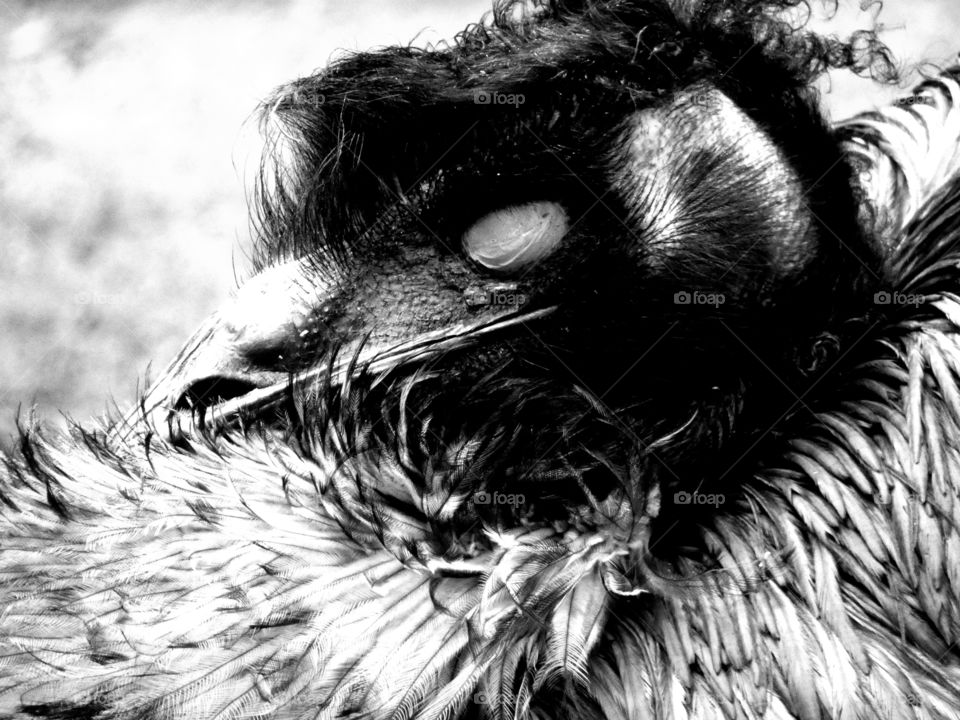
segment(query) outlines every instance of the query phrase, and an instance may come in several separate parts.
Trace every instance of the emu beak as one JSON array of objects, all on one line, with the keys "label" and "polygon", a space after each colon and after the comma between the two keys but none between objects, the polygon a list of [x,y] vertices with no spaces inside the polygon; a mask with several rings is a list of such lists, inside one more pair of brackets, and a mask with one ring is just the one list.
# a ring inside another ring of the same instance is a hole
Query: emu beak
[{"label": "emu beak", "polygon": [[[550,315],[556,306],[524,312],[515,306],[471,316],[465,314],[459,321],[411,334],[398,341],[377,340],[379,327],[373,322],[356,322],[377,317],[326,317],[318,331],[314,309],[326,302],[322,292],[304,296],[304,274],[299,262],[291,262],[265,270],[242,286],[233,299],[201,326],[172,363],[148,389],[139,406],[114,431],[124,436],[141,418],[169,442],[191,435],[209,433],[232,424],[244,416],[253,416],[279,406],[296,388],[307,388],[319,382],[336,386],[363,372],[378,373],[409,364],[425,362],[453,351],[474,347],[494,335]],[[306,344],[311,333],[316,350],[311,356],[317,361],[292,371],[283,367],[285,350]],[[336,328],[356,329],[348,335]],[[394,327],[386,336],[397,335]]]}]

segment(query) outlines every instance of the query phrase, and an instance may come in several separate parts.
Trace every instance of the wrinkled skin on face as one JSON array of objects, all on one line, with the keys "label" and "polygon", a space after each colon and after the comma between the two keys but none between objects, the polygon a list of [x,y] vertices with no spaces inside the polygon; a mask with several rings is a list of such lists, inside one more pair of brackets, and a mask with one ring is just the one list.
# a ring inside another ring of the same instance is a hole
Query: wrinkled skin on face
[{"label": "wrinkled skin on face", "polygon": [[[256,272],[197,333],[129,415],[105,430],[46,440],[29,433],[0,473],[0,716],[68,718],[438,718],[841,717],[847,711],[954,718],[957,600],[950,581],[946,500],[901,532],[920,478],[937,466],[942,487],[956,463],[937,440],[956,432],[954,336],[946,304],[900,315],[875,302],[876,293],[912,291],[947,302],[954,283],[946,243],[951,194],[912,227],[878,230],[838,136],[820,118],[809,83],[828,66],[884,68],[885,52],[860,35],[860,50],[780,26],[771,12],[794,3],[639,1],[500,7],[487,25],[469,29],[450,48],[361,53],[279,89],[262,110],[267,143],[255,210],[259,239]],[[922,562],[903,536],[937,556]]]}]

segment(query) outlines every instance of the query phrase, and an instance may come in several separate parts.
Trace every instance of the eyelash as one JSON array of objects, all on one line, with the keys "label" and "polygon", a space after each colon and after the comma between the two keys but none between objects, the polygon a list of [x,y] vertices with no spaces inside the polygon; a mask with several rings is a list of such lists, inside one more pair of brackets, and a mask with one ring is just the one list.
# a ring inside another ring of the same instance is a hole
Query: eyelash
[{"label": "eyelash", "polygon": [[461,180],[438,189],[431,199],[428,212],[431,220],[441,229],[443,238],[458,247],[463,234],[489,213],[508,207],[539,201],[551,201],[567,206],[565,189],[557,183],[546,183],[542,182],[532,185],[529,176],[498,176],[491,183],[489,177]]}]

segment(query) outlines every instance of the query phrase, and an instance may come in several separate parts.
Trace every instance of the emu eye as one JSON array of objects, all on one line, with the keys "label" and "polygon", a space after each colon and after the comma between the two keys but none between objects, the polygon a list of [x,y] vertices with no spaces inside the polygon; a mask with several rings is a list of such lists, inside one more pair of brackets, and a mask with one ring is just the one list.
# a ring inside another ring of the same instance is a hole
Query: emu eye
[{"label": "emu eye", "polygon": [[511,206],[494,211],[481,218],[466,231],[463,237],[464,250],[470,258],[489,269],[499,271],[512,271],[539,261],[552,252],[566,233],[569,227],[567,214],[558,203],[545,201],[538,201],[519,205]]}]

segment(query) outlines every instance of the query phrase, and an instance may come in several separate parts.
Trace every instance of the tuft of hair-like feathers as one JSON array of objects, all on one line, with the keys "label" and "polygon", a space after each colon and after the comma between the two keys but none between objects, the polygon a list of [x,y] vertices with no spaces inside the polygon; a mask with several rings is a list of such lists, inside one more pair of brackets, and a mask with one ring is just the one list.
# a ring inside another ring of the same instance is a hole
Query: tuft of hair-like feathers
[{"label": "tuft of hair-like feathers", "polygon": [[[397,222],[396,199],[419,214],[431,212],[420,195],[437,195],[437,187],[421,188],[428,174],[443,185],[445,172],[463,166],[478,154],[488,161],[517,137],[526,137],[523,125],[550,126],[554,147],[590,147],[605,124],[707,77],[764,125],[814,187],[824,174],[805,129],[814,117],[812,81],[829,69],[843,68],[890,82],[897,75],[888,51],[871,31],[859,31],[846,42],[821,36],[783,19],[788,12],[808,5],[805,0],[497,0],[490,16],[460,33],[451,45],[425,49],[403,47],[344,56],[321,73],[283,85],[261,106],[261,122],[268,145],[254,197],[253,225],[260,267],[284,258],[314,255],[319,263],[348,254],[351,244],[376,235],[379,225]],[[512,126],[494,106],[478,107],[478,94],[520,94],[526,99]],[[322,257],[313,251],[317,242],[325,244]],[[473,197],[483,188],[469,188]]]}]

